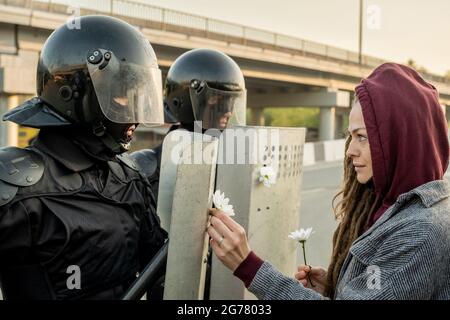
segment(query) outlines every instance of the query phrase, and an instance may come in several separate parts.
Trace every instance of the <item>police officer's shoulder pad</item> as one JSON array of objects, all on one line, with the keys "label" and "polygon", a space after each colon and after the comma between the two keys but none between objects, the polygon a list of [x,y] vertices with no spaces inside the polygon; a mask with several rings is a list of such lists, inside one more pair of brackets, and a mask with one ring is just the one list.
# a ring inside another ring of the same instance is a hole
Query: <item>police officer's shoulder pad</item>
[{"label": "police officer's shoulder pad", "polygon": [[124,153],[116,156],[117,159],[128,167],[136,171],[139,171],[139,169],[135,161],[130,155],[131,154]]},{"label": "police officer's shoulder pad", "polygon": [[147,177],[151,177],[157,171],[158,163],[158,155],[154,150],[150,149],[145,149],[137,151],[130,154],[130,156],[136,164],[139,170],[143,175]]},{"label": "police officer's shoulder pad", "polygon": [[18,189],[18,187],[4,182],[0,180],[0,207],[7,204],[8,203],[14,198],[17,193]]},{"label": "police officer's shoulder pad", "polygon": [[18,187],[26,187],[36,184],[42,177],[44,170],[44,162],[42,156],[32,150],[13,147],[5,147],[0,149],[0,205],[4,205],[10,202],[14,197],[18,190]]}]

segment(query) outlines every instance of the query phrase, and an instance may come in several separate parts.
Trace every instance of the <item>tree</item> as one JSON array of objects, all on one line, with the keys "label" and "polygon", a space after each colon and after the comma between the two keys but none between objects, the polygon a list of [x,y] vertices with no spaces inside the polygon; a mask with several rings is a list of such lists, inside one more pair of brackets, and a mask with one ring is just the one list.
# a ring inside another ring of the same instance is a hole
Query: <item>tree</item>
[{"label": "tree", "polygon": [[415,61],[412,59],[408,59],[407,62],[407,66],[408,66],[414,69],[417,69],[417,65]]},{"label": "tree", "polygon": [[420,73],[428,73],[427,69],[425,67],[421,66],[420,66],[412,59],[408,59],[407,62],[407,66],[408,66],[414,69]]},{"label": "tree", "polygon": [[446,79],[450,81],[450,70],[448,70],[444,76]]}]

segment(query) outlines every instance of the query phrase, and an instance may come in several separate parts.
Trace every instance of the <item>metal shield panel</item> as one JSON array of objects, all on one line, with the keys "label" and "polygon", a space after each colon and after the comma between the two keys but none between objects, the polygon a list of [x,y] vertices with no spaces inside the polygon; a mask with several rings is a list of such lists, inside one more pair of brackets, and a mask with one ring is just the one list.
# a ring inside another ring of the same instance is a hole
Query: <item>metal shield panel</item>
[{"label": "metal shield panel", "polygon": [[211,202],[215,179],[218,140],[213,138],[206,142],[203,135],[189,133],[185,131],[181,133],[177,130],[170,133],[165,139],[163,149],[158,204],[158,209],[164,228],[169,231],[169,248],[165,280],[164,299],[203,299],[206,268],[206,264],[208,245],[208,237],[205,231],[208,220],[208,208],[211,208]]},{"label": "metal shield panel", "polygon": [[[287,237],[289,233],[299,228],[300,216],[300,196],[303,161],[303,152],[306,130],[302,128],[245,127],[228,129],[222,134],[219,146],[219,156],[217,169],[216,188],[224,192],[234,207],[236,214],[233,218],[245,228],[251,248],[262,258],[268,261],[284,274],[292,276],[296,269],[296,259],[298,252],[298,245]],[[210,299],[255,299],[254,295],[247,291],[242,282],[238,279],[214,256],[212,263],[211,290]],[[267,188],[260,180],[260,169],[264,166],[272,167],[276,175],[276,182]],[[236,144],[232,148],[230,141],[234,139],[227,136],[227,131],[234,131],[235,141],[244,141],[246,145],[244,149]],[[244,155],[245,163],[239,162],[239,157]],[[226,162],[234,157],[235,164]]]}]

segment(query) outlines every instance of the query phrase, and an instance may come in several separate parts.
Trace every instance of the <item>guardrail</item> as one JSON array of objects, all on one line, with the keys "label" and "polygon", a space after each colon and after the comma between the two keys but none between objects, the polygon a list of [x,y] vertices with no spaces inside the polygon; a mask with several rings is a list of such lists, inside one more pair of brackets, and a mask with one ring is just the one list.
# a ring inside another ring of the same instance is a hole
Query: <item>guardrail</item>
[{"label": "guardrail", "polygon": [[[79,8],[82,15],[100,13],[124,18],[138,26],[175,32],[245,45],[251,45],[299,55],[318,57],[343,63],[354,64],[359,64],[359,58],[358,53],[340,48],[264,30],[196,15],[127,0],[0,0],[0,4],[56,13],[67,14],[70,7]],[[361,64],[368,67],[373,68],[387,61],[363,54]],[[450,79],[436,75],[427,73],[423,76],[429,80],[450,84]]]}]

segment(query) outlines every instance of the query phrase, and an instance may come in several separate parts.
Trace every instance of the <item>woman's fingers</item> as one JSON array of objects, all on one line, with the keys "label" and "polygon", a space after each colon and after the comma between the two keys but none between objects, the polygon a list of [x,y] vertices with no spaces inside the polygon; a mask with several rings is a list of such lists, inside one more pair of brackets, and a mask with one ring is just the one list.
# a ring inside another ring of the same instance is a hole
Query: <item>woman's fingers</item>
[{"label": "woman's fingers", "polygon": [[324,268],[320,267],[313,267],[305,265],[299,265],[298,268],[298,272],[304,271],[303,272],[307,273],[305,274],[310,273],[312,277],[313,276],[320,277],[326,275],[327,271]]},{"label": "woman's fingers", "polygon": [[210,224],[220,233],[223,235],[226,240],[223,242],[226,242],[229,248],[239,247],[244,246],[248,246],[245,229],[237,223],[227,215],[221,211],[216,209],[209,209],[212,216],[210,220]]},{"label": "woman's fingers", "polygon": [[233,232],[217,217],[213,216],[212,218],[211,216],[210,222],[211,226],[220,234],[225,238],[230,239],[233,237]]},{"label": "woman's fingers", "polygon": [[301,271],[309,272],[311,271],[311,267],[306,265],[299,265],[298,268],[299,273]]},{"label": "woman's fingers", "polygon": [[[233,250],[233,243],[235,243],[235,239],[236,235],[231,231],[216,217],[212,217],[210,221],[210,225],[207,229],[207,232],[213,241],[211,244],[214,250],[213,244],[222,250],[220,253],[224,253],[229,250]],[[215,253],[219,255],[218,251]]]},{"label": "woman's fingers", "polygon": [[225,213],[217,209],[214,208],[209,210],[209,213],[213,216],[221,220],[231,231],[236,232],[243,230],[242,226],[241,226]]},{"label": "woman's fingers", "polygon": [[209,220],[209,225],[207,228],[207,232],[211,238],[211,246],[217,256],[228,268],[234,272],[237,268],[247,257],[251,250],[249,246],[244,228],[237,223],[227,215],[219,210],[215,209],[211,209],[209,212],[212,216]]},{"label": "woman's fingers", "polygon": [[307,273],[303,271],[298,271],[300,272],[295,273],[295,278],[298,280],[305,279],[307,277]]},{"label": "woman's fingers", "polygon": [[318,267],[316,267],[311,269],[311,275],[317,277],[322,277],[326,275],[327,273],[327,272],[324,268]]},{"label": "woman's fingers", "polygon": [[225,252],[222,249],[218,244],[218,243],[215,239],[211,238],[210,241],[211,248],[212,248],[215,253],[218,257],[220,259],[221,259],[225,256]]},{"label": "woman's fingers", "polygon": [[306,276],[306,273],[304,271],[300,271],[300,272],[295,273],[295,279],[304,286],[306,287],[308,283]]},{"label": "woman's fingers", "polygon": [[210,237],[218,243],[222,241],[222,234],[215,229],[212,225],[207,228],[207,232]]}]

